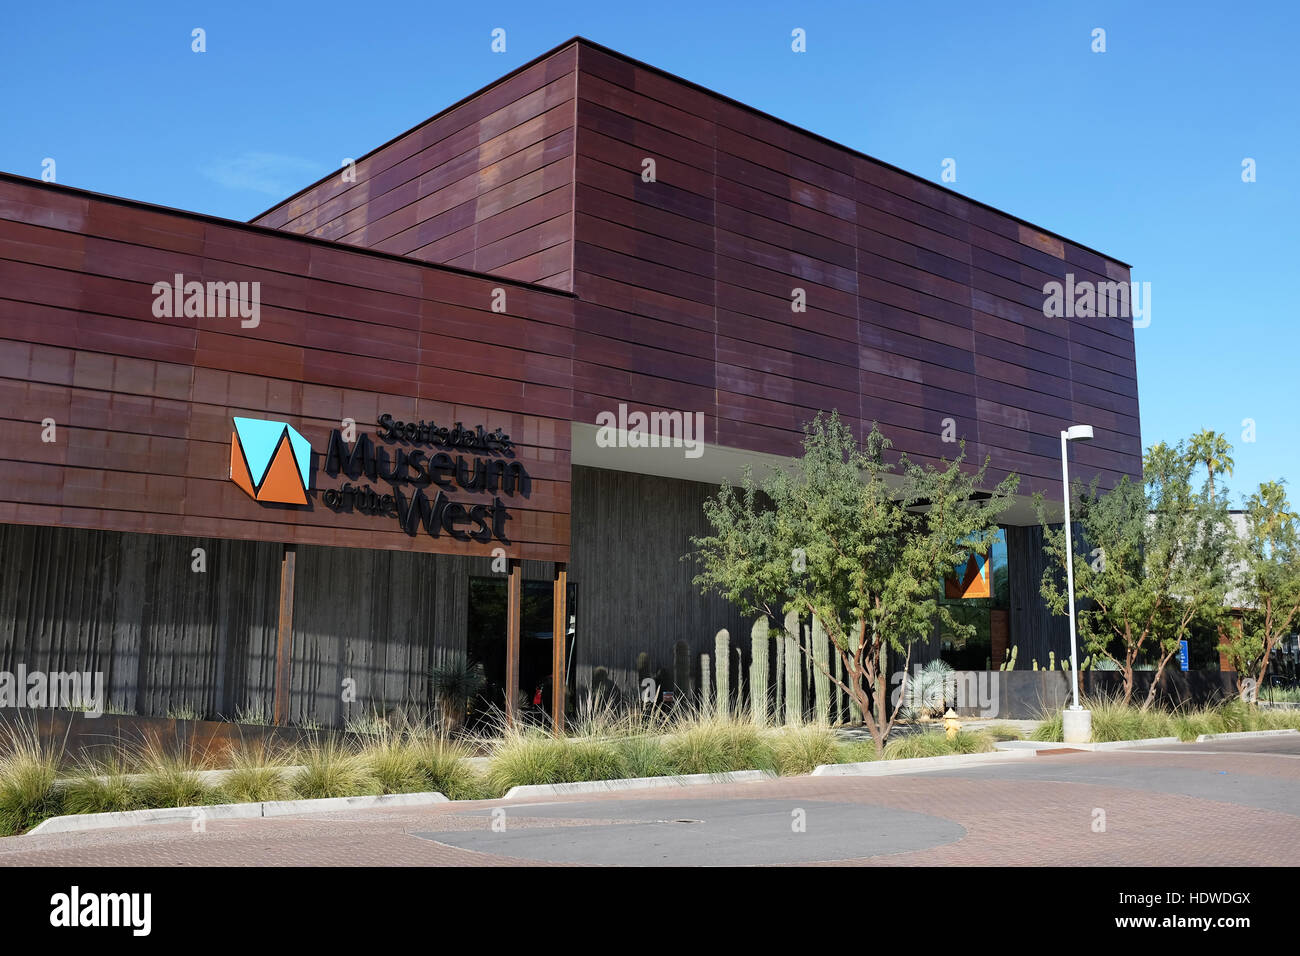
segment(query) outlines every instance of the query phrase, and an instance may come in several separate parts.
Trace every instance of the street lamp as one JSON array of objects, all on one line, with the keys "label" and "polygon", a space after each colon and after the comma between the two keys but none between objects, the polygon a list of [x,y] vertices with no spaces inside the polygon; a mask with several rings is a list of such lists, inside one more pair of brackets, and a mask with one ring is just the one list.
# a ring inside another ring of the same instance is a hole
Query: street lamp
[{"label": "street lamp", "polygon": [[1073,574],[1073,554],[1070,505],[1070,491],[1068,469],[1068,442],[1075,440],[1090,440],[1095,436],[1091,425],[1073,425],[1061,432],[1061,449],[1063,484],[1064,518],[1071,653],[1071,667],[1073,704],[1063,712],[1063,740],[1067,743],[1083,743],[1091,740],[1091,714],[1079,705],[1079,680]]}]

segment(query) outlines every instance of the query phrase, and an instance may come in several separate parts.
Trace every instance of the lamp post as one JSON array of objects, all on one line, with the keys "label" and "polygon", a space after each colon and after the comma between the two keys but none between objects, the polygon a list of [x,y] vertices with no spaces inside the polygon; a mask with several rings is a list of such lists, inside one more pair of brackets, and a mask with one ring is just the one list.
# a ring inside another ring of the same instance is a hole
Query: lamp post
[{"label": "lamp post", "polygon": [[1063,740],[1067,743],[1083,743],[1091,740],[1091,712],[1082,709],[1079,703],[1079,678],[1073,572],[1073,554],[1068,466],[1068,442],[1074,440],[1089,440],[1093,438],[1093,428],[1089,425],[1073,425],[1061,432],[1061,449],[1063,484],[1064,520],[1071,655],[1071,668],[1073,704],[1063,712]]}]

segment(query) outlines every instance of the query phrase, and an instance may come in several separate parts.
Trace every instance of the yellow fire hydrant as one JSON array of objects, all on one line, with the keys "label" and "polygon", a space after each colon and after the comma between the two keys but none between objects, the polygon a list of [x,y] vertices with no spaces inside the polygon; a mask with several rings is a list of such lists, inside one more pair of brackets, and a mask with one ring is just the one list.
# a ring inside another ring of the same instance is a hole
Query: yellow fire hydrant
[{"label": "yellow fire hydrant", "polygon": [[956,712],[950,707],[944,715],[944,726],[948,739],[954,739],[956,735],[961,728],[961,723]]}]

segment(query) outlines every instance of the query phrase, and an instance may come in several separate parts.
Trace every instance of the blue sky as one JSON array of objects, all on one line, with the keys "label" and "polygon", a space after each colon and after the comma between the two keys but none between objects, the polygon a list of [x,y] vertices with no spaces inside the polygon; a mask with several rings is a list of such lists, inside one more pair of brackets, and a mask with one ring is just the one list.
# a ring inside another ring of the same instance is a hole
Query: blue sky
[{"label": "blue sky", "polygon": [[[54,157],[62,184],[243,220],[569,37],[582,35],[937,182],[944,157],[957,160],[956,190],[1134,264],[1133,278],[1152,283],[1152,324],[1136,331],[1144,443],[1177,439],[1205,426],[1224,432],[1235,447],[1234,492],[1280,476],[1300,483],[1296,300],[1290,287],[1300,274],[1299,95],[1300,3],[1216,3],[678,3],[294,3],[11,3],[0,26],[1,170],[39,177],[43,158]],[[807,31],[807,53],[792,54],[789,35],[796,26]],[[191,29],[207,33],[207,53],[191,52]],[[490,33],[506,29],[506,53],[491,52]],[[1242,183],[1242,159],[1256,160],[1257,182]],[[1106,30],[1106,53],[1092,53],[1092,30]],[[1243,441],[1243,419],[1254,419],[1255,441]]]}]

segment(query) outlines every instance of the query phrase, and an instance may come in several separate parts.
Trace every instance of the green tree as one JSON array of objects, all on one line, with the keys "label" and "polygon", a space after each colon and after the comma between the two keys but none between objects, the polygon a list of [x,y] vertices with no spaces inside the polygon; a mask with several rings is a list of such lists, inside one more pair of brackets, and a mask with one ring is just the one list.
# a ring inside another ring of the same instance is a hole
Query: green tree
[{"label": "green tree", "polygon": [[1204,429],[1192,436],[1185,452],[1192,464],[1205,464],[1208,472],[1208,494],[1212,500],[1215,496],[1214,476],[1216,472],[1232,475],[1235,463],[1230,455],[1234,447],[1228,443],[1224,435],[1209,429]]},{"label": "green tree", "polygon": [[1293,632],[1300,621],[1300,517],[1292,511],[1282,482],[1266,482],[1246,501],[1245,532],[1238,546],[1239,573],[1233,598],[1242,608],[1240,622],[1220,629],[1222,641],[1219,648],[1233,665],[1238,674],[1238,688],[1244,692],[1246,679],[1252,679],[1257,687],[1264,682],[1272,651],[1281,638]]},{"label": "green tree", "polygon": [[[1144,486],[1139,486],[1126,476],[1110,491],[1099,495],[1097,478],[1087,488],[1078,480],[1071,491],[1072,513],[1088,553],[1075,555],[1074,568],[1078,633],[1087,653],[1112,660],[1123,673],[1123,702],[1132,702],[1135,665],[1153,661],[1156,672],[1141,709],[1151,707],[1165,670],[1196,621],[1212,626],[1225,612],[1224,597],[1230,585],[1230,526],[1225,503],[1215,500],[1209,485],[1193,493],[1192,475],[1196,462],[1181,442],[1175,448],[1161,442],[1151,446],[1144,457]],[[1035,496],[1049,562],[1040,589],[1053,613],[1068,614],[1064,570],[1066,556],[1064,528],[1050,527],[1043,496]]]},{"label": "green tree", "polygon": [[899,708],[891,710],[884,689],[885,648],[909,655],[912,642],[930,636],[936,616],[954,632],[965,635],[973,630],[938,601],[943,580],[973,552],[987,556],[998,531],[997,518],[1008,506],[1019,479],[1010,475],[986,496],[980,496],[988,465],[963,467],[965,445],[956,459],[939,467],[911,462],[904,454],[895,466],[884,459],[891,444],[875,426],[861,446],[835,413],[819,416],[805,428],[804,454],[787,469],[775,468],[760,486],[748,469],[738,489],[725,483],[704,509],[713,533],[692,539],[700,571],[694,582],[705,591],[715,591],[749,614],[759,613],[779,622],[788,611],[819,619],[839,654],[841,669],[832,669],[814,658],[815,664],[857,703],[878,750],[882,750]]}]

